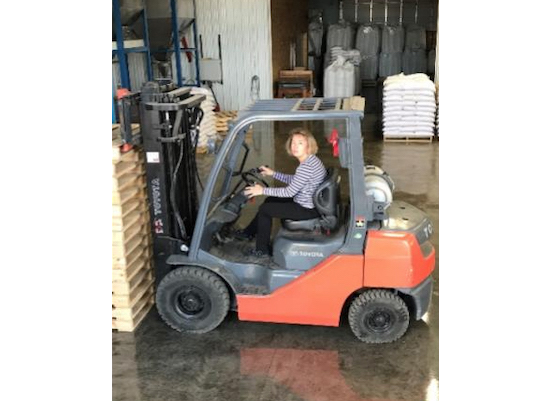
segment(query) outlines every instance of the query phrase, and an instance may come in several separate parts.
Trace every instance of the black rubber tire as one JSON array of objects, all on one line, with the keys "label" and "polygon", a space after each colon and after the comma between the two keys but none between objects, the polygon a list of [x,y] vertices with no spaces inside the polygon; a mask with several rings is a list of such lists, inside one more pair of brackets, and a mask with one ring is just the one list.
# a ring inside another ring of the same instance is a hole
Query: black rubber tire
[{"label": "black rubber tire", "polygon": [[195,267],[181,267],[172,271],[162,279],[157,289],[156,300],[157,309],[163,321],[172,328],[180,332],[201,334],[215,329],[225,318],[229,310],[230,298],[227,288],[221,278],[206,269]]},{"label": "black rubber tire", "polygon": [[397,295],[387,290],[368,290],[353,300],[349,309],[348,316],[349,324],[353,333],[358,339],[366,343],[389,343],[397,340],[404,335],[409,325],[409,313],[408,308],[404,301]]}]

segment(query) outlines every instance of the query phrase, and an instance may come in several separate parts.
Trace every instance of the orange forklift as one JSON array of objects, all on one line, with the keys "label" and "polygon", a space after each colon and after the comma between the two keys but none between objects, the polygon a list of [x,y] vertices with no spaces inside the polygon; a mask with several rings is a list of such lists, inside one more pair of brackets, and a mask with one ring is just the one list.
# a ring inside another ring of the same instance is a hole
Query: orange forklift
[{"label": "orange forklift", "polygon": [[[405,334],[411,321],[420,319],[428,311],[432,292],[432,274],[435,264],[435,252],[430,240],[432,225],[427,215],[409,204],[391,199],[394,186],[392,179],[378,167],[364,165],[361,123],[365,110],[354,108],[350,99],[320,98],[259,100],[239,114],[216,153],[208,179],[200,182],[195,159],[199,125],[202,115],[199,106],[205,95],[192,95],[189,88],[164,89],[155,83],[147,83],[140,94],[141,141],[145,152],[156,275],[156,304],[159,315],[168,326],[183,333],[206,333],[221,325],[230,310],[236,311],[239,319],[245,321],[332,326],[339,326],[341,316],[346,316],[352,332],[360,340],[367,343],[385,343],[395,341]],[[257,169],[244,170],[250,150],[245,140],[248,128],[258,121],[310,121],[343,120],[348,128],[330,138],[340,166],[348,175],[349,199],[340,200],[340,177],[337,169],[328,168],[326,180],[316,190],[313,201],[321,217],[302,221],[283,220],[273,242],[270,261],[245,256],[241,249],[243,242],[234,237],[235,224],[248,200],[242,189],[255,183],[268,186]]]}]

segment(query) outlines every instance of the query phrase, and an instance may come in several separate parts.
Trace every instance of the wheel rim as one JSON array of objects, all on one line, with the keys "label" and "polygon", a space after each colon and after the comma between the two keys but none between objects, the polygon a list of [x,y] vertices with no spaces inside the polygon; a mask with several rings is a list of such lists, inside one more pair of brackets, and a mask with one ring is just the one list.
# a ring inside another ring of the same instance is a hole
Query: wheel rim
[{"label": "wheel rim", "polygon": [[365,327],[369,330],[375,333],[383,333],[389,330],[393,326],[395,322],[395,318],[393,314],[387,309],[383,308],[377,308],[366,315],[363,322]]},{"label": "wheel rim", "polygon": [[194,320],[201,319],[208,315],[211,309],[211,300],[207,293],[201,288],[194,286],[186,286],[180,288],[173,296],[173,305],[178,314],[187,319]]}]

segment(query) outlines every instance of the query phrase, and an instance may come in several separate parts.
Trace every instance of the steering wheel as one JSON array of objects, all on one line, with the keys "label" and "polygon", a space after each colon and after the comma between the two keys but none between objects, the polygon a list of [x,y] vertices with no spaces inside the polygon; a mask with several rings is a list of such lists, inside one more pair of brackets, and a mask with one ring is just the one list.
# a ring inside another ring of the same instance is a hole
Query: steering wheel
[{"label": "steering wheel", "polygon": [[[239,215],[242,207],[246,204],[249,199],[243,192],[244,187],[243,183],[250,185],[258,183],[266,187],[269,187],[268,183],[260,177],[260,169],[256,168],[251,169],[251,170],[241,173],[242,182],[239,183],[234,189],[225,199],[220,201],[216,208],[212,208],[217,210],[216,220],[222,223],[227,223],[235,221]],[[218,208],[219,204],[223,207]]]},{"label": "steering wheel", "polygon": [[241,176],[244,182],[251,186],[256,184],[257,183],[265,187],[269,187],[269,185],[265,180],[261,178],[260,174],[260,170],[258,168],[254,168],[250,170],[241,174]]}]

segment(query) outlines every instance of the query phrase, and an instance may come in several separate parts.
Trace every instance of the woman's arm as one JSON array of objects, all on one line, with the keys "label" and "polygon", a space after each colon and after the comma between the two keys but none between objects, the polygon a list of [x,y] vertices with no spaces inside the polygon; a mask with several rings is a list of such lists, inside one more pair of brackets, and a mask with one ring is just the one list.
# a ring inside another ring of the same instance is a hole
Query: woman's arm
[{"label": "woman's arm", "polygon": [[290,184],[293,177],[293,175],[290,175],[274,171],[267,166],[260,166],[259,168],[261,175],[266,176],[271,176],[276,179],[289,185]]},{"label": "woman's arm", "polygon": [[[285,187],[279,188],[263,188],[263,195],[273,196],[278,197],[290,198],[297,194],[310,180],[310,174],[306,171],[300,167],[296,171],[296,175],[288,175],[282,174],[283,176],[290,177],[289,185]],[[274,178],[280,179],[276,175],[282,173],[275,173]]]},{"label": "woman's arm", "polygon": [[294,175],[285,174],[280,172],[276,172],[276,170],[273,175],[273,179],[274,178],[279,181],[283,182],[289,185],[291,182],[294,176]]}]

